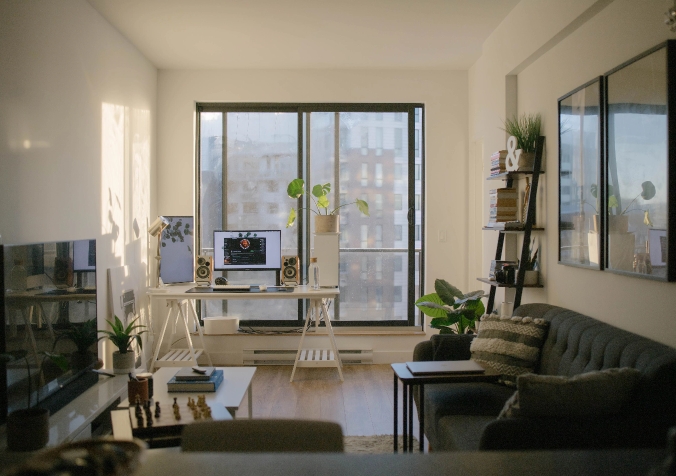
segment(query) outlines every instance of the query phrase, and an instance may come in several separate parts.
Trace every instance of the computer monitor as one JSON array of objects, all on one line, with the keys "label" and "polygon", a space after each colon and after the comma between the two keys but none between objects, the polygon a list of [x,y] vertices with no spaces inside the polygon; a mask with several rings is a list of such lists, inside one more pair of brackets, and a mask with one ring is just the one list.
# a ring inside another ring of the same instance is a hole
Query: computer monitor
[{"label": "computer monitor", "polygon": [[77,240],[73,242],[73,271],[96,271],[96,240]]},{"label": "computer monitor", "polygon": [[237,231],[214,231],[214,270],[223,271],[256,270],[260,271],[267,270],[281,270],[281,230],[239,230]]}]

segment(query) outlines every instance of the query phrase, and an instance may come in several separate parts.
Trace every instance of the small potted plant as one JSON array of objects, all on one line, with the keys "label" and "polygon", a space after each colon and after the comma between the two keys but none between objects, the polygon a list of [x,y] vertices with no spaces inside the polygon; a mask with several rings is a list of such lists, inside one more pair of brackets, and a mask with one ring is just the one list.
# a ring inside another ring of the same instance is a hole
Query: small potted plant
[{"label": "small potted plant", "polygon": [[106,320],[111,327],[111,330],[99,330],[98,332],[106,334],[107,338],[119,349],[113,355],[113,369],[115,374],[126,374],[134,370],[135,364],[135,355],[131,347],[134,342],[138,343],[139,349],[142,349],[142,342],[141,335],[148,330],[141,330],[135,333],[134,330],[145,328],[146,326],[134,323],[140,318],[133,319],[126,327],[118,317],[114,316],[114,322]]},{"label": "small potted plant", "polygon": [[424,314],[432,317],[430,327],[440,330],[440,334],[463,334],[476,332],[476,323],[485,312],[485,307],[480,298],[487,297],[481,289],[466,294],[443,279],[436,279],[435,284],[435,292],[420,297],[415,304]]},{"label": "small potted plant", "polygon": [[[309,208],[315,215],[315,233],[335,233],[339,231],[339,216],[337,212],[341,208],[352,204],[356,204],[360,212],[366,216],[369,216],[369,209],[366,201],[358,199],[353,202],[343,204],[331,209],[328,197],[331,187],[330,183],[316,185],[312,188],[310,196],[315,206],[316,210],[311,207]],[[303,179],[298,178],[291,181],[287,187],[288,196],[294,199],[298,199],[306,192],[305,187],[305,183]],[[293,225],[297,216],[297,212],[295,208],[291,208],[286,226],[287,228]]]},{"label": "small potted plant", "polygon": [[541,118],[540,114],[524,114],[520,115],[504,121],[504,129],[506,133],[516,138],[517,142],[517,150],[521,150],[518,163],[518,170],[532,170],[535,156],[536,141],[540,134],[541,124]]},{"label": "small potted plant", "polygon": [[[608,232],[615,232],[624,233],[628,232],[628,217],[627,213],[633,211],[642,211],[644,214],[644,224],[648,226],[652,226],[652,222],[649,210],[644,210],[640,208],[630,208],[640,196],[645,201],[651,200],[656,194],[656,189],[654,185],[651,181],[644,181],[641,185],[641,191],[625,208],[620,210],[620,205],[614,193],[613,185],[608,184]],[[600,219],[597,208],[588,202],[584,202],[595,209],[594,222],[594,229],[597,234],[600,227]],[[590,188],[591,195],[598,201],[598,188],[597,184],[592,184]],[[617,208],[621,212],[618,214],[610,214],[611,208]]]}]

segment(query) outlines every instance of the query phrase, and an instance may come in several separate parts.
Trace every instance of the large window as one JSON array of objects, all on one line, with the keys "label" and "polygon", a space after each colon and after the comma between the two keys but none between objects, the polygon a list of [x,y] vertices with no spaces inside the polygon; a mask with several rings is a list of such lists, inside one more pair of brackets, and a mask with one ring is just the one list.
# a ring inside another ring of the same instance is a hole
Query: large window
[{"label": "large window", "polygon": [[[320,104],[198,104],[198,253],[213,253],[213,230],[282,229],[282,255],[298,255],[302,264],[308,263],[313,244],[312,213],[300,209],[296,225],[285,228],[289,209],[299,205],[286,195],[286,186],[293,178],[302,177],[308,184],[331,183],[330,203],[345,204],[360,198],[369,202],[371,217],[364,217],[354,205],[341,208],[340,267],[341,296],[330,309],[335,325],[420,325],[419,313],[413,303],[422,290],[422,220],[424,211],[422,174],[416,179],[416,167],[423,168],[423,123],[421,105],[407,104]],[[229,302],[209,301],[202,307],[203,316],[237,315],[244,326],[302,326],[306,302],[237,300]],[[227,276],[231,283],[272,285],[276,280],[275,272],[230,272]],[[306,266],[301,266],[301,280],[307,280]]]}]

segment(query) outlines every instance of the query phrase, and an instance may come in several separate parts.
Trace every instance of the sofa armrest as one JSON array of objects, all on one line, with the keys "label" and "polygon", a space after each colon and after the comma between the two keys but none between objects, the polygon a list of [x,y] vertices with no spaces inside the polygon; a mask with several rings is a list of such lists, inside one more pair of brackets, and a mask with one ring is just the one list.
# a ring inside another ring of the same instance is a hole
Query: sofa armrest
[{"label": "sofa armrest", "polygon": [[417,344],[414,349],[413,356],[413,361],[436,361],[459,360],[468,360],[471,358],[470,345],[475,335],[463,334],[459,335],[453,334],[438,334],[431,337],[429,341],[424,341]]},{"label": "sofa armrest", "polygon": [[643,418],[623,414],[603,417],[590,418],[503,418],[494,420],[484,427],[478,448],[482,450],[544,450],[567,449],[587,449],[639,447],[663,447],[666,440],[666,427],[648,417]]}]

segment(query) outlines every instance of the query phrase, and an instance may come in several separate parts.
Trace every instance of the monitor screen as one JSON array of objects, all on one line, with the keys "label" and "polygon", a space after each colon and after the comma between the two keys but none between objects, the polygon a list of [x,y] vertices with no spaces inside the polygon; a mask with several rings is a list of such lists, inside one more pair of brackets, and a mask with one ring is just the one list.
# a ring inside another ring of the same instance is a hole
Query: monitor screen
[{"label": "monitor screen", "polygon": [[281,230],[269,230],[265,231],[255,230],[247,230],[245,231],[214,231],[214,269],[219,271],[240,270],[281,270]]},{"label": "monitor screen", "polygon": [[73,242],[73,271],[96,271],[96,240],[78,240]]}]

